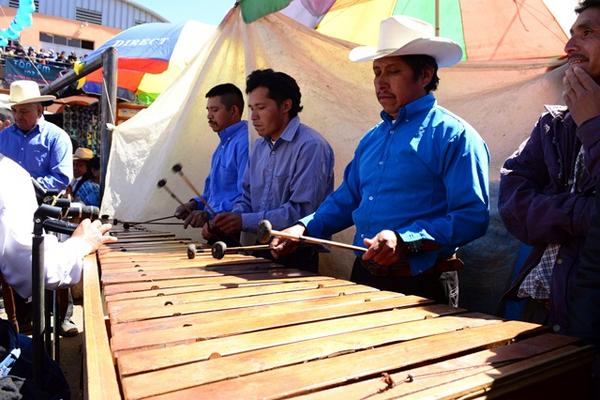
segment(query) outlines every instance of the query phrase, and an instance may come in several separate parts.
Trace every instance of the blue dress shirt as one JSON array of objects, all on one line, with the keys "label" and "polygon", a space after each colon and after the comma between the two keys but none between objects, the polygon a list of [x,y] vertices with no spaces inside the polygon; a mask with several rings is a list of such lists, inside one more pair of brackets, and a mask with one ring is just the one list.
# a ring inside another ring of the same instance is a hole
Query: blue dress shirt
[{"label": "blue dress shirt", "polygon": [[301,218],[315,211],[320,203],[333,190],[333,172],[334,158],[332,149],[325,139],[316,131],[300,122],[297,116],[290,121],[280,137],[274,144],[269,139],[259,138],[255,143],[244,178],[242,198],[235,204],[233,211],[241,214],[243,231],[256,232],[258,222],[267,218],[277,230],[288,227]]},{"label": "blue dress shirt", "polygon": [[437,251],[417,253],[408,257],[413,276],[433,266],[438,256],[448,256],[461,246],[483,235],[487,228],[489,220],[488,178],[489,154],[485,143],[475,130],[463,120],[439,106],[431,93],[401,108],[394,122],[387,113],[381,112],[382,120],[362,138],[355,152],[354,158],[346,168],[341,186],[327,198],[315,213],[301,220],[307,228],[307,235],[326,237],[351,226],[356,225],[355,245],[364,246],[363,239],[373,237],[382,230],[394,230],[407,242],[423,239],[433,240],[442,247]]},{"label": "blue dress shirt", "polygon": [[0,132],[0,152],[13,160],[21,166],[47,190],[63,190],[73,178],[72,145],[69,135],[63,130],[57,126],[40,118],[36,126],[30,131],[26,133],[21,130],[14,124]]},{"label": "blue dress shirt", "polygon": [[[226,128],[219,133],[220,143],[213,153],[211,161],[211,170],[205,181],[203,196],[211,207],[216,213],[227,212],[231,211],[235,202],[239,199],[242,191],[242,184],[244,175],[248,162],[248,142],[249,144],[247,121],[241,121]],[[197,196],[195,199],[199,210],[204,209],[204,205]]]},{"label": "blue dress shirt", "polygon": [[88,179],[83,182],[72,195],[81,202],[86,205],[100,207],[100,188],[98,184]]}]

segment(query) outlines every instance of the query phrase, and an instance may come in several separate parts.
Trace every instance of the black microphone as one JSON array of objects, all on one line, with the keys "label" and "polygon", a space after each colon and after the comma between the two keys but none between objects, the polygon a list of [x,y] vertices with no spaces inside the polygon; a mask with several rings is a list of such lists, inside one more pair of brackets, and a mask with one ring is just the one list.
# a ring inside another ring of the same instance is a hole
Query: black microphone
[{"label": "black microphone", "polygon": [[78,225],[65,221],[54,219],[47,219],[42,223],[43,227],[46,231],[50,231],[63,234],[70,235],[74,232]]},{"label": "black microphone", "polygon": [[41,204],[38,208],[34,214],[34,219],[43,220],[47,218],[60,218],[62,214],[62,208],[53,206],[46,204]]},{"label": "black microphone", "polygon": [[67,208],[66,212],[64,212],[63,217],[73,217],[84,218],[82,219],[88,218],[92,220],[98,219],[99,215],[99,208],[94,206],[88,206],[81,203],[72,203],[74,204]]}]

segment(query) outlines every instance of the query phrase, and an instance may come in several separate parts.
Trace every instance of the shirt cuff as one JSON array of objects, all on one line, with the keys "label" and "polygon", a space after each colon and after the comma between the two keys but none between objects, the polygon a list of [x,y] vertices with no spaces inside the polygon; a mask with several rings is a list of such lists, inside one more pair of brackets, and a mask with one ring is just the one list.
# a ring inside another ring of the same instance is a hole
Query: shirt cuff
[{"label": "shirt cuff", "polygon": [[195,201],[196,205],[196,210],[203,210],[204,208],[204,204],[205,203],[201,202],[200,198],[196,196],[192,199]]},{"label": "shirt cuff", "polygon": [[314,219],[315,213],[313,213],[301,219],[296,223],[301,224],[306,228],[305,233],[307,235],[317,237],[322,237],[322,232],[321,225]]},{"label": "shirt cuff", "polygon": [[264,212],[260,212],[256,213],[241,213],[242,223],[242,230],[246,232],[256,232],[258,227],[259,222],[264,219]]},{"label": "shirt cuff", "polygon": [[433,237],[423,229],[418,230],[409,228],[405,229],[402,231],[398,231],[396,232],[404,242],[411,242],[419,240],[429,240],[434,241]]}]

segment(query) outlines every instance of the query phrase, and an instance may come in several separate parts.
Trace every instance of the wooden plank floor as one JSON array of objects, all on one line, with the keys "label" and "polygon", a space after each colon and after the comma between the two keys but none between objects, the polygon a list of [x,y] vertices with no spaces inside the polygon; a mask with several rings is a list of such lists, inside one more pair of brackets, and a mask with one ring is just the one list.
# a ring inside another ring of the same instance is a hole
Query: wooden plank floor
[{"label": "wooden plank floor", "polygon": [[214,260],[204,254],[190,261],[185,254],[188,241],[159,233],[133,230],[116,234],[126,240],[105,247],[98,252],[104,307],[109,324],[111,358],[116,368],[121,395],[127,399],[221,399],[288,398],[317,399],[466,398],[503,396],[508,399],[531,388],[552,390],[553,377],[571,371],[576,378],[585,375],[577,372],[590,366],[593,351],[573,338],[553,334],[538,325],[515,321],[504,321],[495,317],[438,304],[424,298],[383,291],[344,280],[316,275],[245,255],[228,255],[222,260]]}]

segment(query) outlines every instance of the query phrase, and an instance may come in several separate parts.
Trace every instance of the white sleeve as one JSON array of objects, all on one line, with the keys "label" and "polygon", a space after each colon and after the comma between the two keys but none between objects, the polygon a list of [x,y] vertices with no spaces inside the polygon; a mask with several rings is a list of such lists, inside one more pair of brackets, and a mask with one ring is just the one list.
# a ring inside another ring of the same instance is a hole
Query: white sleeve
[{"label": "white sleeve", "polygon": [[[37,207],[34,193],[29,174],[13,162],[5,157],[0,156],[0,175],[8,181],[0,189],[0,269],[7,283],[13,287],[19,295],[26,298],[32,295],[32,247],[33,215]],[[45,234],[44,244],[45,283],[48,289],[75,284],[80,280],[83,263],[83,258],[92,248],[81,238],[72,238],[60,244],[55,236]]]}]

